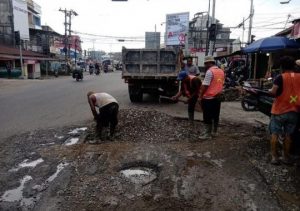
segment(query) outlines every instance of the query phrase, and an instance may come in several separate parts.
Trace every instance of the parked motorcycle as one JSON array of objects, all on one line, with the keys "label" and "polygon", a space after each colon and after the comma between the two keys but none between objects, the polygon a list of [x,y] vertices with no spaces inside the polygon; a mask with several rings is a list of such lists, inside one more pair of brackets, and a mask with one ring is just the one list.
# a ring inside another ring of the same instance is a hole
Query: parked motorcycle
[{"label": "parked motorcycle", "polygon": [[[257,88],[252,87],[249,82],[244,82],[243,90],[246,92],[246,95],[242,98],[241,103],[242,108],[246,111],[254,111],[259,110],[259,104],[261,107],[261,112],[265,113],[266,115],[270,115],[270,111],[268,109],[270,108],[265,108],[262,105],[269,104],[267,107],[272,106],[273,101],[273,97],[271,96],[270,95],[268,91]],[[265,102],[262,104],[261,103],[261,102]]]},{"label": "parked motorcycle", "polygon": [[245,71],[245,67],[243,66],[238,67],[233,69],[227,69],[225,72],[225,76],[226,74],[224,86],[226,88],[240,86],[242,85],[246,78],[244,73]]}]

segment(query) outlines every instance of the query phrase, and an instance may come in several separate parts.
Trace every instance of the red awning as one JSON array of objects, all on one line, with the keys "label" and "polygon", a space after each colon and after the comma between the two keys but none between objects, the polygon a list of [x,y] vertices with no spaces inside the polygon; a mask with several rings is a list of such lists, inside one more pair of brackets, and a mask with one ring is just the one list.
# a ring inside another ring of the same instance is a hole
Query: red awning
[{"label": "red awning", "polygon": [[[0,45],[0,59],[3,60],[11,60],[20,59],[20,52],[18,48],[15,48],[7,46]],[[35,60],[42,61],[46,60],[51,61],[57,60],[58,59],[54,59],[42,54],[30,51],[24,50],[22,50],[22,55],[24,60]]]},{"label": "red awning", "polygon": [[[58,60],[53,58],[47,57],[49,58],[43,57],[35,57],[23,56],[23,60],[31,60],[46,61],[55,61]],[[20,56],[8,55],[1,55],[0,53],[0,60],[15,60],[20,59]]]}]

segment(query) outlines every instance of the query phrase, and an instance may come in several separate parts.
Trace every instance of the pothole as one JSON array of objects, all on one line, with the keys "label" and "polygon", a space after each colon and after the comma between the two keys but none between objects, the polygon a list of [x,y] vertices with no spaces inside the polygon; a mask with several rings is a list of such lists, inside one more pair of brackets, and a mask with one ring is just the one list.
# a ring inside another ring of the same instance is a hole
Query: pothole
[{"label": "pothole", "polygon": [[128,166],[120,170],[121,175],[126,178],[133,183],[137,184],[146,185],[152,182],[158,178],[158,167],[152,164],[140,165],[134,164],[136,165],[126,165]]}]

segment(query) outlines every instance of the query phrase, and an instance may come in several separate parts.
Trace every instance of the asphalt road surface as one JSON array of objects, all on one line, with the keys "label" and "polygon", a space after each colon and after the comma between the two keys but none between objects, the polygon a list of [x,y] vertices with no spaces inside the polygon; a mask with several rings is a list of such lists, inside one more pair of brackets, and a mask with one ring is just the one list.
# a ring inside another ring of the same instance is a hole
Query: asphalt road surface
[{"label": "asphalt road surface", "polygon": [[[83,81],[76,82],[71,76],[54,78],[46,80],[12,80],[0,79],[0,109],[1,113],[0,118],[0,141],[12,135],[18,134],[39,129],[54,128],[78,124],[93,120],[87,100],[86,93],[92,90],[98,92],[106,92],[112,95],[118,100],[121,109],[136,107],[156,110],[173,116],[182,117],[187,117],[187,106],[182,103],[173,104],[171,103],[164,103],[160,104],[156,102],[148,95],[144,95],[144,103],[132,104],[129,99],[127,86],[121,78],[121,73],[119,71],[98,76],[85,74]],[[222,104],[221,115],[221,119],[252,123],[258,120],[264,122],[268,122],[268,118],[264,115],[258,112],[244,112],[241,107],[239,102],[227,102]],[[195,119],[202,120],[202,113],[196,112]]]},{"label": "asphalt road surface", "polygon": [[121,106],[125,106],[130,104],[128,96],[127,86],[121,78],[121,72],[113,72],[115,73],[101,74],[100,76],[90,75],[85,75],[83,81],[76,82],[72,77],[58,77],[57,79],[41,80],[11,80],[0,81],[0,109],[1,113],[0,118],[0,140],[12,135],[23,132],[37,129],[69,125],[88,120],[92,118],[87,101],[86,93],[91,90],[99,92],[107,92],[117,98]]}]

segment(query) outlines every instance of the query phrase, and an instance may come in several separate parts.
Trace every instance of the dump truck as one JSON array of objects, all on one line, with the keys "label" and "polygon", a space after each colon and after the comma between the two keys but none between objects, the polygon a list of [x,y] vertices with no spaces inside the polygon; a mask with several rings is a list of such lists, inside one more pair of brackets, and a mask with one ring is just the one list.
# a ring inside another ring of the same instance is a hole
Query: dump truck
[{"label": "dump truck", "polygon": [[177,54],[174,50],[158,49],[130,49],[122,48],[122,64],[123,68],[122,73],[122,77],[128,85],[129,99],[130,97],[131,102],[141,102],[143,99],[143,94],[146,93],[158,96],[160,95],[171,96],[177,93],[178,87],[177,77],[179,69],[177,63]]}]

